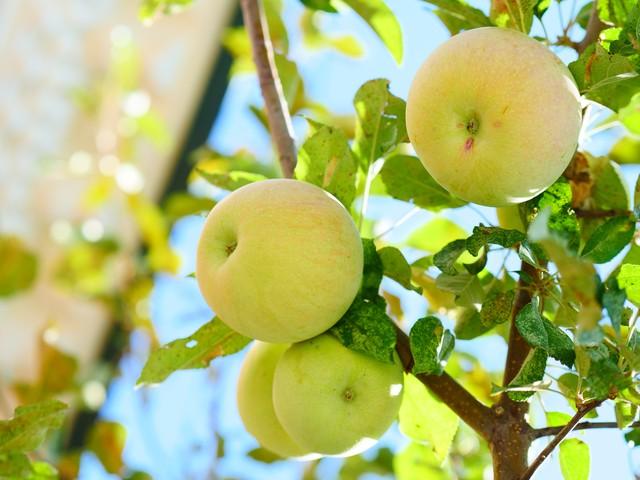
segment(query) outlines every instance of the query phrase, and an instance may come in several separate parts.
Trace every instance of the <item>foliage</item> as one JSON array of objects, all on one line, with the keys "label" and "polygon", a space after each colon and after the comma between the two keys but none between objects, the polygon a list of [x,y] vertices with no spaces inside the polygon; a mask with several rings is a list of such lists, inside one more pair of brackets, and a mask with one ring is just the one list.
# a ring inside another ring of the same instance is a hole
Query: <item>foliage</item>
[{"label": "foliage", "polygon": [[[581,147],[565,174],[540,195],[518,207],[527,231],[505,229],[484,220],[468,232],[455,222],[457,212],[474,209],[442,188],[408,149],[404,100],[393,93],[394,85],[384,77],[367,81],[356,91],[348,115],[335,115],[305,89],[304,69],[298,67],[280,0],[263,1],[275,59],[289,113],[305,117],[308,133],[299,143],[296,179],[318,185],[336,197],[353,216],[364,237],[375,237],[379,227],[367,211],[367,201],[374,195],[426,214],[402,240],[390,245],[383,236],[363,240],[365,259],[362,286],[351,306],[329,332],[346,346],[383,362],[398,362],[398,328],[407,331],[411,360],[398,422],[408,444],[345,460],[340,467],[340,478],[354,479],[370,473],[406,479],[480,478],[490,459],[489,449],[460,422],[460,417],[418,379],[451,375],[484,405],[505,397],[522,404],[549,391],[560,392],[577,410],[589,402],[611,399],[620,429],[634,423],[639,405],[640,337],[635,330],[640,302],[640,247],[636,246],[640,195],[631,196],[620,165],[640,162],[640,100],[639,5],[624,1],[597,1],[598,13],[608,28],[568,66],[584,98],[613,112],[602,128],[619,123],[627,135],[618,139],[608,155],[595,157]],[[100,301],[122,317],[124,335],[141,328],[151,340],[151,352],[137,382],[140,386],[158,384],[179,370],[208,368],[216,358],[240,352],[250,341],[215,318],[190,335],[158,347],[152,321],[140,306],[148,302],[155,274],[175,274],[180,263],[168,240],[173,224],[188,215],[203,215],[217,204],[210,194],[223,195],[250,183],[280,175],[277,164],[247,152],[221,153],[205,147],[194,153],[190,185],[205,190],[175,193],[159,206],[139,191],[123,191],[111,175],[104,175],[91,185],[81,201],[92,212],[116,196],[123,197],[126,211],[140,233],[144,249],[136,258],[135,275],[125,292],[115,275],[125,246],[107,236],[94,241],[75,232],[51,270],[59,288]],[[42,445],[48,432],[62,427],[66,407],[52,397],[79,393],[78,361],[42,337],[38,377],[32,382],[11,385],[22,404],[11,419],[0,421],[0,478],[56,478],[55,468],[28,456]],[[349,10],[364,21],[398,64],[406,51],[401,28],[390,3],[382,0],[301,0],[300,33],[305,49],[330,49],[353,58],[363,55],[366,46],[350,32],[335,36],[324,33],[322,18]],[[535,20],[543,22],[551,1],[497,0],[477,8],[461,0],[424,0],[450,33],[494,25],[529,33]],[[484,370],[482,360],[460,350],[459,345],[482,336],[507,337],[508,328],[515,328],[528,349],[514,377],[505,386],[497,373]],[[0,236],[0,297],[18,296],[32,288],[40,269],[37,254],[16,236]],[[113,63],[105,81],[92,92],[75,92],[88,109],[98,109],[103,98],[123,99],[138,87],[140,71],[134,46],[113,46]],[[110,474],[140,478],[145,474],[129,472],[122,457],[127,431],[117,423],[100,419],[89,432],[84,450],[92,452]],[[140,142],[165,152],[172,144],[162,120],[152,111],[137,118],[123,113],[119,120],[134,132],[122,139],[122,163],[133,167]],[[589,445],[572,437],[559,443],[559,464],[565,480],[589,478]],[[226,33],[224,44],[234,58],[233,75],[254,74],[250,40],[241,26]],[[191,0],[142,0],[139,14],[145,22],[187,7]],[[570,25],[586,26],[591,5],[584,6],[564,28],[565,38],[544,40],[555,46],[574,46]],[[404,289],[411,300],[424,296],[427,310],[411,319],[398,293]],[[61,474],[78,468],[80,452],[73,452],[56,463]],[[256,462],[271,463],[281,460],[260,447],[247,454]],[[572,415],[548,411],[547,427],[564,426]],[[247,106],[259,123],[268,128],[262,105]],[[224,439],[219,436],[217,458],[224,456]],[[316,475],[319,460],[309,464],[308,475]],[[626,434],[629,441],[640,441],[637,429]]]}]

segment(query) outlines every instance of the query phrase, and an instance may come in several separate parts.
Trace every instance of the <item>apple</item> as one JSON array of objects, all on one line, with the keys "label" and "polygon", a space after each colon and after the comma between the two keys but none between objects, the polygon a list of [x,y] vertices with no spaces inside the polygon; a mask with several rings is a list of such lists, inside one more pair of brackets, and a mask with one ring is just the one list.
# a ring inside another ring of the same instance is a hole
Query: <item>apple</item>
[{"label": "apple", "polygon": [[206,301],[223,322],[244,336],[275,343],[290,343],[305,340],[324,332],[336,323],[347,310],[357,293],[362,279],[363,251],[359,234],[349,213],[334,197],[315,185],[290,179],[272,179],[249,184],[233,192],[214,207],[206,220],[197,249],[196,276],[201,293]]},{"label": "apple", "polygon": [[449,192],[468,201],[489,206],[503,206],[523,202],[537,195],[550,186],[567,167],[576,149],[581,123],[580,95],[568,69],[557,56],[539,42],[518,31],[494,27],[486,27],[466,31],[454,36],[436,49],[419,68],[412,83],[408,97],[406,115],[407,129],[411,142],[427,171]]},{"label": "apple", "polygon": [[297,445],[282,427],[275,414],[272,397],[272,391],[274,372],[277,364],[285,351],[289,348],[289,344],[272,344],[260,342],[255,342],[248,351],[241,368],[237,388],[237,403],[241,419],[247,431],[256,438],[263,447],[282,457],[308,457],[310,452]]},{"label": "apple", "polygon": [[526,231],[520,215],[519,206],[507,206],[505,207],[497,207],[496,211],[498,222],[500,227],[507,229],[517,230],[524,233]]},{"label": "apple", "polygon": [[276,414],[282,425],[296,443],[304,448],[324,455],[345,456],[358,454],[375,444],[397,417],[402,397],[403,381],[403,372],[398,362],[387,364],[347,348],[328,333],[292,346],[284,353],[276,368],[273,386],[273,398]]}]

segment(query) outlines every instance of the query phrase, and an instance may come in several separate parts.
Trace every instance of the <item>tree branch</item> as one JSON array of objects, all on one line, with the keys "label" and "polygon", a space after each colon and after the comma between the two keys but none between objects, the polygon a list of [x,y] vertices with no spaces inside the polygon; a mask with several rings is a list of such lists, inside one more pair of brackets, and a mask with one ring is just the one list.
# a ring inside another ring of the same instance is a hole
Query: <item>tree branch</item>
[{"label": "tree branch", "polygon": [[283,93],[282,85],[277,71],[273,49],[269,36],[268,28],[264,13],[259,0],[241,0],[241,5],[244,23],[252,46],[253,57],[265,106],[270,131],[277,150],[284,177],[292,178],[296,163],[296,150],[292,125],[287,103]]},{"label": "tree branch", "polygon": [[569,423],[562,427],[556,435],[530,465],[520,480],[529,480],[533,475],[536,470],[556,447],[577,425],[584,416],[602,403],[602,399],[601,400],[593,401],[580,406],[576,414],[574,415]]},{"label": "tree branch", "polygon": [[582,53],[590,45],[598,39],[600,32],[607,27],[600,19],[598,13],[598,2],[594,0],[593,5],[587,25],[584,38],[579,42],[574,45],[574,49],[579,53]]},{"label": "tree branch", "polygon": [[[462,386],[446,373],[440,375],[432,375],[420,374],[414,375],[447,405],[453,411],[482,437],[488,440],[493,430],[495,420],[491,409],[480,402]],[[396,348],[404,369],[407,373],[411,373],[414,362],[410,349],[409,338],[396,324],[397,340]]]},{"label": "tree branch", "polygon": [[[532,297],[530,285],[526,279],[524,281],[521,274],[518,284],[518,292],[512,309],[511,318],[511,323],[508,344],[508,349],[503,378],[503,386],[507,386],[517,375],[525,361],[531,348],[520,334],[515,324],[515,319],[524,306],[531,302]],[[531,278],[532,278],[534,283],[538,280],[539,274],[538,269],[523,261],[521,265],[521,271]],[[501,398],[503,402],[508,400],[508,395],[504,394]]]},{"label": "tree branch", "polygon": [[[617,422],[593,422],[588,421],[577,424],[572,431],[598,429],[606,429],[619,428]],[[563,426],[559,426],[555,427],[546,427],[532,430],[531,434],[534,439],[540,438],[546,436],[557,435],[562,430]],[[624,428],[640,428],[640,420],[629,425]]]}]

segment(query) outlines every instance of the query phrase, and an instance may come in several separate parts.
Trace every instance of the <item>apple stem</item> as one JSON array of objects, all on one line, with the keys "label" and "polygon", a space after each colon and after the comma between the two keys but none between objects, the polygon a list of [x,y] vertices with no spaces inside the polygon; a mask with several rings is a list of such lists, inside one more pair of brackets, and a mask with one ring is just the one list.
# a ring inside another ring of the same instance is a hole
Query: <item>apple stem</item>
[{"label": "apple stem", "polygon": [[280,165],[284,176],[288,178],[293,178],[297,157],[292,124],[287,103],[276,67],[273,46],[269,36],[268,27],[264,13],[259,0],[240,0],[244,23],[252,46],[253,57],[265,106],[270,132],[278,153]]}]

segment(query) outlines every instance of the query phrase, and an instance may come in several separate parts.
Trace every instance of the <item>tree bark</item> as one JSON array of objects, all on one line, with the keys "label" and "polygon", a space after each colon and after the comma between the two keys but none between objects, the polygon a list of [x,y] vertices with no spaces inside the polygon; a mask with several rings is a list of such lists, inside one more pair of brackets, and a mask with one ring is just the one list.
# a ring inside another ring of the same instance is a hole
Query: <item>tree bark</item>
[{"label": "tree bark", "polygon": [[[519,480],[528,467],[528,452],[531,442],[531,428],[525,419],[529,406],[528,402],[518,402],[511,400],[507,394],[503,392],[493,409],[496,417],[495,426],[490,439],[490,450],[492,455],[494,476],[494,480]],[[518,292],[512,310],[508,346],[508,350],[503,379],[503,386],[507,386],[517,375],[530,352],[530,348],[519,332],[515,325],[515,319],[524,306],[531,302],[532,296],[531,292],[539,278],[539,271],[527,263],[522,261],[521,270],[526,276],[521,275],[518,284]]]},{"label": "tree bark", "polygon": [[245,27],[251,42],[253,57],[265,106],[271,136],[276,147],[283,175],[287,178],[292,178],[297,160],[296,150],[292,125],[287,103],[283,91],[282,86],[275,63],[273,48],[270,39],[265,17],[259,0],[240,0]]}]

